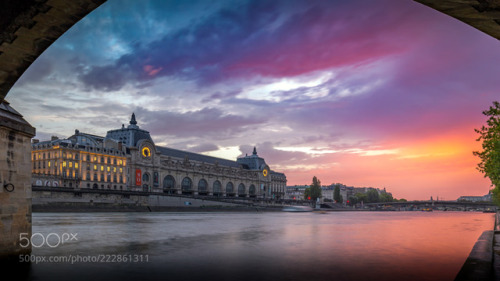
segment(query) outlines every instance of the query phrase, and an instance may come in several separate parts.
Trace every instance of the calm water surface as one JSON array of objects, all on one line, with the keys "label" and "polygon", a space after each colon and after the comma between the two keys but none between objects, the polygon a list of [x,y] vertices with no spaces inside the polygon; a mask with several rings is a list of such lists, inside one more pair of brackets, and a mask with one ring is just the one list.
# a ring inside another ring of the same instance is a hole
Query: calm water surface
[{"label": "calm water surface", "polygon": [[[57,245],[57,236],[66,233],[76,234],[78,241],[73,240],[53,248],[45,245],[33,248],[33,257],[79,257],[78,262],[48,262],[32,263],[27,278],[31,280],[453,280],[467,257],[477,239],[483,231],[493,229],[494,214],[463,212],[334,212],[326,214],[306,213],[88,213],[33,213],[33,233],[41,233],[33,237],[33,244],[40,245],[44,242],[41,237],[48,237],[49,244]],[[135,262],[118,262],[118,255],[134,258]],[[101,260],[97,262],[89,262],[89,256],[99,256]]]}]

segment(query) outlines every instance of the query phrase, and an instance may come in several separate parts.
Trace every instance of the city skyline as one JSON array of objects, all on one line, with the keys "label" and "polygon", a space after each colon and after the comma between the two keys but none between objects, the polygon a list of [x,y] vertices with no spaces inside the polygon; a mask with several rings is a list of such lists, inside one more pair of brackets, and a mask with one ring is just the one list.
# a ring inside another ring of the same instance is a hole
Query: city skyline
[{"label": "city skyline", "polygon": [[148,1],[143,3],[110,0],[73,27],[41,55],[12,89],[6,99],[36,128],[38,139],[48,139],[52,134],[67,138],[75,129],[98,135],[127,123],[131,113],[135,112],[140,127],[149,131],[157,144],[234,160],[256,147],[272,169],[285,172],[289,185],[308,184],[315,175],[325,184],[340,182],[347,185],[385,188],[398,198],[427,199],[431,196],[453,200],[463,195],[485,195],[490,183],[475,168],[479,161],[471,152],[480,148],[474,128],[482,127],[485,120],[481,113],[496,99],[500,83],[495,75],[499,69],[498,41],[454,19],[412,1],[332,1],[317,3],[295,2],[223,1],[208,3],[201,1],[182,2]]}]

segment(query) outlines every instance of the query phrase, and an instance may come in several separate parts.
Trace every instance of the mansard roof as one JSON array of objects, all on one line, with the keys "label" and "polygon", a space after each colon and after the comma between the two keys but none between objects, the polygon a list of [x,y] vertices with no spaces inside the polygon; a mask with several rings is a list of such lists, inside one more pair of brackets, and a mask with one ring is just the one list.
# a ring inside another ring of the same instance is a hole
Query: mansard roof
[{"label": "mansard roof", "polygon": [[254,147],[252,155],[243,157],[237,158],[237,163],[239,163],[247,166],[252,170],[260,170],[267,166],[264,159],[258,156],[257,153],[256,148]]},{"label": "mansard roof", "polygon": [[130,147],[136,147],[138,142],[141,140],[148,140],[154,143],[149,132],[145,130],[139,128],[137,124],[136,118],[133,112],[131,119],[126,129],[123,125],[121,129],[111,130],[107,132],[106,138],[114,139],[115,140],[121,142]]},{"label": "mansard roof", "polygon": [[219,165],[237,168],[242,167],[248,169],[248,167],[237,162],[221,158],[214,157],[195,153],[186,151],[179,150],[171,148],[156,146],[156,149],[163,155],[182,159],[186,157],[191,160],[212,164],[218,163]]}]

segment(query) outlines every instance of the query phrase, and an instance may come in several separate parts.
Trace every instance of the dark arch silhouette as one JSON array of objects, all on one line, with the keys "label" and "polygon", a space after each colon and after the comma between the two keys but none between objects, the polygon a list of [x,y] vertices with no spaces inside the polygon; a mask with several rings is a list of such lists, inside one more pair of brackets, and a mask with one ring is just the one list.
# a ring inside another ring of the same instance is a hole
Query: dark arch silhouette
[{"label": "dark arch silhouette", "polygon": [[77,22],[107,0],[55,0],[49,1],[18,0],[14,1],[1,1],[0,6],[0,101],[1,103],[11,88],[28,67],[56,40]]}]

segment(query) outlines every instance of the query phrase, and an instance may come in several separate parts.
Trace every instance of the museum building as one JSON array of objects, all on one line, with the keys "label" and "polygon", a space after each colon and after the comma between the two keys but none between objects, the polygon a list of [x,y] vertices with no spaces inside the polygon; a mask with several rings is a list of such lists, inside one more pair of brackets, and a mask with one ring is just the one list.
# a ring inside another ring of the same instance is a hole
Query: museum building
[{"label": "museum building", "polygon": [[56,186],[79,189],[83,188],[123,190],[175,194],[218,196],[225,197],[247,197],[281,199],[285,198],[286,182],[285,174],[271,170],[263,158],[259,157],[255,147],[251,155],[238,158],[234,161],[155,145],[149,132],[139,128],[134,113],[127,127],[123,125],[120,129],[108,131],[106,137],[82,133],[75,129],[75,134],[67,139],[59,139],[54,137],[49,141],[40,142],[36,140],[32,141],[33,186]]}]

